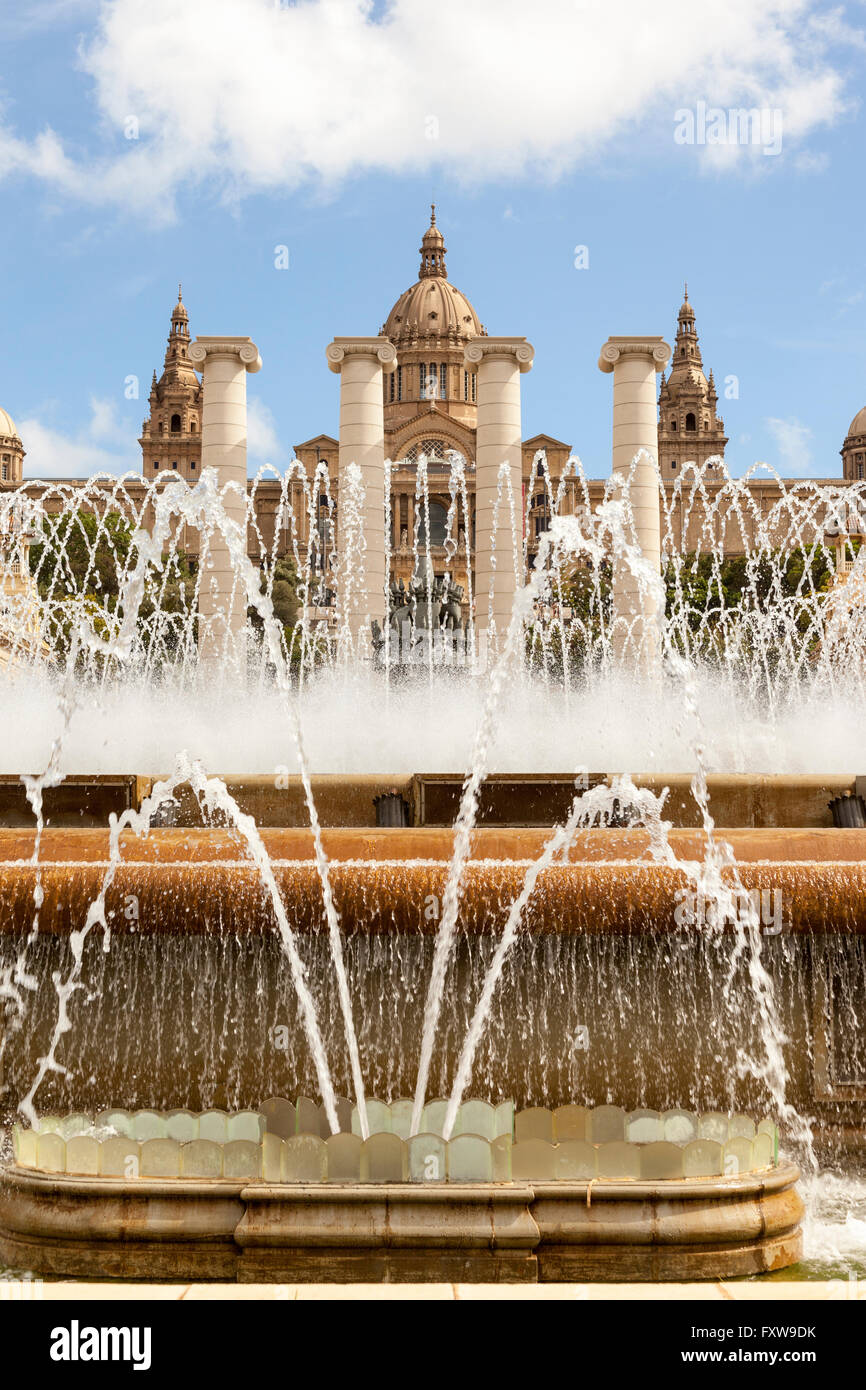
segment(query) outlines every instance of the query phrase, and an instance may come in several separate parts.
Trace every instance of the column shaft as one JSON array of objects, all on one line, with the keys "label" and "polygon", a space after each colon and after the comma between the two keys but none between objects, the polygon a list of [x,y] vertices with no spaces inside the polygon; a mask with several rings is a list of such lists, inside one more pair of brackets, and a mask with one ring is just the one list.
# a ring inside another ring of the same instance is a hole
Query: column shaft
[{"label": "column shaft", "polygon": [[[336,338],[327,350],[329,367],[341,375],[340,405],[338,503],[338,540],[339,544],[338,587],[339,624],[347,624],[353,637],[367,630],[374,619],[383,625],[388,611],[385,545],[384,442],[383,371],[396,367],[396,352],[391,344],[383,338]],[[359,500],[357,482],[363,493],[363,501]],[[353,465],[358,469],[353,485]]]},{"label": "column shaft", "polygon": [[[634,537],[644,559],[656,574],[660,572],[661,549],[656,376],[670,357],[670,347],[659,337],[640,338],[610,338],[603,348],[598,364],[603,371],[613,372],[613,416],[612,471],[630,482],[628,494],[634,521]],[[622,656],[627,648],[657,655],[658,617],[658,591],[647,587],[623,557],[613,556],[613,637],[615,650]]]},{"label": "column shaft", "polygon": [[[260,370],[261,363],[257,349],[249,338],[198,337],[190,349],[190,360],[202,370],[203,386],[201,468],[215,470],[227,520],[237,527],[237,536],[246,554],[247,502],[247,417],[246,372]],[[199,590],[199,652],[201,657],[227,659],[242,664],[245,656],[243,641],[247,610],[245,583],[225,536],[215,527],[208,537],[209,564],[205,562]]]},{"label": "column shaft", "polygon": [[476,338],[465,349],[465,366],[477,372],[477,408],[475,512],[475,603],[477,628],[484,630],[492,623],[499,642],[504,639],[512,614],[517,585],[522,574],[523,499],[522,494],[522,449],[520,375],[531,368],[534,351],[524,338]]}]

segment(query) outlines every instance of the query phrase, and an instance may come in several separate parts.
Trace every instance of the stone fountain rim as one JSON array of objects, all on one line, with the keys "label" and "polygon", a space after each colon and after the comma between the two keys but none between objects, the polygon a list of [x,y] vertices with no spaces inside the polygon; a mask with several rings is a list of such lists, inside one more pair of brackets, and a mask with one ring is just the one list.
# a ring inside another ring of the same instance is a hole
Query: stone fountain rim
[{"label": "stone fountain rim", "polygon": [[222,1178],[125,1178],[117,1176],[56,1174],[11,1164],[0,1165],[0,1185],[71,1195],[77,1192],[84,1196],[100,1193],[146,1196],[237,1196],[241,1199],[288,1201],[366,1200],[375,1195],[393,1202],[424,1200],[487,1200],[511,1196],[516,1200],[645,1200],[712,1197],[722,1194],[744,1196],[782,1190],[798,1182],[802,1171],[792,1159],[782,1159],[777,1166],[744,1174],[690,1179],[596,1179],[543,1181],[392,1183],[388,1182],[316,1183],[279,1183]]}]

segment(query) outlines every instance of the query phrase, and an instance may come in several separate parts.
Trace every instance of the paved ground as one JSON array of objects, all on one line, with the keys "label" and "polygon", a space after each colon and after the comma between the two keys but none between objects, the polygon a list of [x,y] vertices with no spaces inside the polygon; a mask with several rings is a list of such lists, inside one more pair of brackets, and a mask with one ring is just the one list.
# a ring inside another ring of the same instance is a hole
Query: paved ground
[{"label": "paved ground", "polygon": [[146,1299],[165,1301],[182,1300],[256,1300],[279,1301],[310,1300],[530,1300],[615,1300],[790,1301],[866,1301],[866,1281],[831,1280],[822,1282],[745,1282],[674,1284],[561,1284],[531,1285],[427,1284],[355,1285],[314,1284],[288,1285],[80,1283],[60,1282],[30,1285],[28,1292],[39,1299],[72,1301]]}]

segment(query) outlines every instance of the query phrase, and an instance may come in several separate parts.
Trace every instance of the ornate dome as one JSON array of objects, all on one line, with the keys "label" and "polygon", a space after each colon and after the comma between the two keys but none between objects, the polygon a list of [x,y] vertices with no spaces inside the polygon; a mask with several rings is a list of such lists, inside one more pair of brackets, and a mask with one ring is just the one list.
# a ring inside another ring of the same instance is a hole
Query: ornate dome
[{"label": "ornate dome", "polygon": [[0,436],[20,439],[19,434],[14,422],[9,414],[0,407]]},{"label": "ornate dome", "polygon": [[848,436],[853,436],[866,435],[866,406],[856,414],[849,427]]},{"label": "ornate dome", "polygon": [[424,235],[420,249],[421,261],[417,282],[404,292],[391,310],[380,332],[396,345],[421,345],[434,338],[447,340],[456,344],[486,333],[472,305],[463,293],[449,282],[446,270],[444,237],[436,224],[434,204],[429,228]]}]

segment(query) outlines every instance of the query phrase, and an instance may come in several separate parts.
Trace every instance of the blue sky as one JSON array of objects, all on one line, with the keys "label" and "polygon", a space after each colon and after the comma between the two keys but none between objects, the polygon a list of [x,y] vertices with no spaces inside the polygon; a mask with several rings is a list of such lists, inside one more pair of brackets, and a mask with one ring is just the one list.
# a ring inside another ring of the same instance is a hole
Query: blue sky
[{"label": "blue sky", "polygon": [[[152,368],[159,365],[179,279],[195,333],[249,333],[259,345],[265,368],[251,383],[253,462],[287,463],[293,443],[337,428],[338,382],[325,365],[324,350],[334,333],[377,333],[392,303],[417,274],[417,249],[435,196],[452,280],[470,297],[490,333],[524,333],[536,347],[535,367],[523,380],[524,436],[546,432],[569,442],[594,476],[609,471],[610,378],[597,371],[598,348],[610,333],[673,333],[685,277],[695,309],[706,368],[736,380],[736,398],[721,400],[733,473],[765,459],[787,476],[839,475],[839,448],[852,415],[866,402],[866,266],[863,252],[864,6],[827,7],[794,0],[713,7],[663,0],[659,4],[496,0],[440,0],[431,30],[429,5],[410,0],[372,6],[353,0],[186,0],[33,1],[0,17],[0,219],[5,313],[0,402],[19,423],[32,471],[69,474],[134,465]],[[740,142],[726,113],[752,106],[781,121],[779,152]],[[725,116],[718,143],[680,143],[687,111],[699,122],[700,104]],[[275,269],[275,247],[289,247],[289,270]],[[140,379],[140,400],[125,395],[130,375]],[[588,247],[588,267],[574,268],[577,246]]]}]

